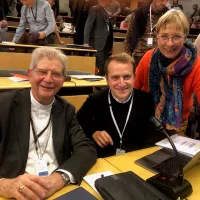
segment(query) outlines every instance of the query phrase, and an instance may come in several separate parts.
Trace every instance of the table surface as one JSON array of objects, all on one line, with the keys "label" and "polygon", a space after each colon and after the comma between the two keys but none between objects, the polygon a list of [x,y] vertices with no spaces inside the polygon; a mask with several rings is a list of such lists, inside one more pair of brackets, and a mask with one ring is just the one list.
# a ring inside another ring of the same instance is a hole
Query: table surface
[{"label": "table surface", "polygon": [[[146,179],[151,177],[152,176],[156,174],[144,168],[139,166],[140,165],[135,164],[135,160],[136,160],[143,157],[160,149],[160,147],[153,147],[151,148],[144,149],[136,151],[135,151],[121,155],[114,156],[106,158],[105,158],[108,162],[114,166],[120,171],[124,172],[128,171],[132,171],[138,175],[142,178],[146,180]],[[200,182],[200,164],[197,165],[188,171],[184,174],[185,179],[189,181],[191,184],[193,188],[193,192],[189,197],[188,195],[188,200],[199,200],[200,198],[200,188],[199,190]]]},{"label": "table surface", "polygon": [[[64,87],[95,87],[99,87],[106,86],[107,84],[105,79],[98,81],[92,81],[80,80],[72,78],[72,81],[68,82],[64,82],[63,88]],[[7,77],[0,77],[0,88],[1,90],[14,89],[28,88],[31,87],[29,81],[17,82],[12,81]]]},{"label": "table surface", "polygon": [[[109,170],[116,174],[121,172],[132,171],[141,177],[141,178],[146,179],[154,175],[156,175],[155,174],[135,164],[134,161],[144,156],[154,152],[160,149],[159,147],[151,147],[153,148],[144,149],[136,151],[135,151],[121,155],[113,156],[105,158],[106,159],[99,158],[94,166],[91,168],[87,174],[88,175],[105,171]],[[200,184],[200,165],[198,164],[187,172],[185,174],[185,179],[186,179],[191,183],[193,188],[193,192],[188,198],[188,200],[199,200],[200,194],[199,186]],[[47,199],[52,200],[78,187],[79,186],[73,185],[69,185],[57,192],[52,196]],[[102,199],[99,194],[94,191],[85,181],[82,181],[82,182],[80,186],[84,188],[89,192],[94,195],[97,199],[102,200]],[[5,198],[0,197],[0,200],[4,200]]]}]

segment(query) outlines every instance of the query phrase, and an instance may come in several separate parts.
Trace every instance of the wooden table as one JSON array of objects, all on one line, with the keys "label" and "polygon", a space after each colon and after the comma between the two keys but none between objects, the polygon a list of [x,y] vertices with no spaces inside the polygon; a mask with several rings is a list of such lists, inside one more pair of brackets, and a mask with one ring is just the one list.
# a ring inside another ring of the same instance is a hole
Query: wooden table
[{"label": "wooden table", "polygon": [[[76,110],[80,110],[79,109],[85,101],[87,98],[88,94],[89,94],[93,93],[94,89],[94,87],[103,87],[107,86],[107,83],[105,79],[103,80],[90,82],[85,80],[81,80],[73,79],[73,77],[71,82],[64,82],[64,84],[63,86],[58,93],[58,95],[62,97],[75,106]],[[0,93],[16,89],[30,88],[31,86],[29,82],[28,81],[22,82],[15,82],[11,81],[8,77],[0,77]]]},{"label": "wooden table", "polygon": [[[115,174],[119,173],[121,172],[105,160],[100,158],[99,158],[96,163],[89,171],[87,174],[88,175],[97,173],[109,170]],[[48,198],[48,200],[52,200],[74,189],[78,187],[77,185],[68,185],[62,189],[54,194],[54,195]],[[87,190],[89,192],[97,198],[97,199],[102,200],[104,199],[98,194],[83,180],[80,186]],[[0,200],[5,200],[5,198],[0,197]]]},{"label": "wooden table", "polygon": [[[103,87],[107,85],[106,81],[105,79],[98,81],[92,81],[80,80],[72,78],[72,81],[68,82],[64,82],[63,88],[67,88],[82,87]],[[0,90],[9,90],[18,89],[27,88],[31,87],[31,83],[30,85],[29,81],[18,82],[14,82],[12,81],[7,77],[0,77]]]},{"label": "wooden table", "polygon": [[[54,46],[54,48],[62,50],[66,55],[76,55],[93,56],[94,58],[96,51],[97,50],[91,49],[86,49],[72,48],[68,48],[64,45],[60,45],[56,44],[57,45],[52,45],[53,48]],[[36,45],[22,44],[18,44],[9,43],[5,44],[1,44],[0,46],[1,48],[3,47],[19,49],[32,50],[33,50],[39,47],[43,47],[41,46]],[[51,45],[48,46],[51,47]]]},{"label": "wooden table", "polygon": [[[153,173],[153,172],[146,170],[146,169],[135,164],[135,160],[136,160],[147,155],[156,151],[160,149],[160,147],[154,147],[145,149],[135,151],[121,155],[109,157],[105,158],[108,162],[114,166],[119,170],[123,172],[130,171],[132,171],[138,175],[142,178],[146,180],[146,179],[151,177],[156,174]],[[199,200],[200,198],[200,188],[199,190],[200,182],[200,164],[197,165],[185,173],[185,179],[189,181],[192,185],[193,189],[193,193],[188,197],[188,200]]]}]

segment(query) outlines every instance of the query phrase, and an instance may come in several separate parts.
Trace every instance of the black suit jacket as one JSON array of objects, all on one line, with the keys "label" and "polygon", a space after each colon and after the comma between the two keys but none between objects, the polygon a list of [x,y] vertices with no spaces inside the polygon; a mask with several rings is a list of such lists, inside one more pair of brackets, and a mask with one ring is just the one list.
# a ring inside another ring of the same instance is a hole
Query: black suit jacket
[{"label": "black suit jacket", "polygon": [[[31,106],[30,95],[30,89],[23,90],[19,90],[0,94],[0,105],[2,105],[0,113],[0,177],[9,178],[13,178],[24,173],[26,165],[29,149],[30,127]],[[81,183],[82,178],[96,161],[96,151],[91,141],[86,138],[76,119],[75,112],[75,108],[60,97],[56,96],[52,108],[53,139],[53,144],[56,158],[60,169],[66,170],[72,173],[78,183]]]},{"label": "black suit jacket", "polygon": [[[129,119],[123,136],[123,142],[122,149],[126,150],[126,152],[151,146],[155,144],[159,140],[163,138],[161,134],[157,133],[151,126],[149,122],[149,118],[154,115],[154,104],[151,95],[139,90],[134,90],[133,104]],[[118,147],[119,149],[119,136],[112,119],[109,108],[108,99],[108,89],[98,92],[94,93],[89,96],[86,101],[77,113],[77,118],[85,133],[88,137],[92,139],[92,135],[97,131],[105,130],[111,137],[114,143],[113,147],[110,144],[107,148],[102,148],[97,145],[96,144],[98,156],[101,157],[110,156],[115,154]],[[113,112],[116,117],[118,116],[118,119],[116,118],[117,123],[119,127],[120,123],[123,125],[120,127],[124,127],[126,116],[127,116],[128,108],[116,102],[113,106]],[[124,114],[124,109],[127,109],[127,112]]]},{"label": "black suit jacket", "polygon": [[[97,5],[92,7],[91,8],[85,25],[84,32],[84,44],[88,44],[94,48],[95,49],[100,51],[101,50],[104,48],[107,41],[108,33],[107,25],[106,16],[104,8],[99,5]],[[109,38],[110,45],[109,45],[111,49],[109,50],[112,50],[113,40],[113,29],[110,21],[109,19],[110,36],[110,40]]]}]

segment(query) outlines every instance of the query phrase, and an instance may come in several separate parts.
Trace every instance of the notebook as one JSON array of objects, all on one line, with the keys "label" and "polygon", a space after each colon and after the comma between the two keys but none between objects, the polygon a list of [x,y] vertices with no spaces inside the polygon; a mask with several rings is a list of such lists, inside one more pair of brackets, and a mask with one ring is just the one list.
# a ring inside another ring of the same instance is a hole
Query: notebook
[{"label": "notebook", "polygon": [[[146,156],[135,161],[135,163],[149,170],[154,172],[159,173],[166,175],[177,175],[179,171],[179,166],[173,150],[168,148],[169,146],[165,139],[157,144],[162,144],[166,143],[166,148],[164,148]],[[197,147],[189,145],[193,143],[196,144],[194,140],[189,139],[187,143],[188,145],[186,146],[185,140],[188,140],[183,137],[182,143],[179,139],[177,145],[176,143],[177,141],[174,142],[176,147],[177,148],[181,164],[183,168],[183,172],[187,171],[199,163],[200,155],[200,151],[195,151],[199,145],[197,143]],[[194,147],[194,150],[187,150],[187,153],[186,151],[187,147],[191,147],[190,148]],[[178,140],[177,139],[176,135],[175,135],[171,137],[173,141],[175,140],[174,139]],[[184,144],[184,148],[180,146]],[[192,154],[194,152],[197,154]]]},{"label": "notebook", "polygon": [[81,187],[79,187],[75,189],[53,200],[99,200],[83,188]]}]

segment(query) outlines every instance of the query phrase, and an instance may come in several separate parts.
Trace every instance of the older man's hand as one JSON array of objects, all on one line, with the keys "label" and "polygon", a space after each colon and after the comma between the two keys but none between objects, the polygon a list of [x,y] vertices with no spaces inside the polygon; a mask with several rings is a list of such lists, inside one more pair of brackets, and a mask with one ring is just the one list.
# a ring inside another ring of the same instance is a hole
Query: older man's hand
[{"label": "older man's hand", "polygon": [[61,174],[57,173],[52,173],[52,174],[48,176],[46,176],[42,177],[46,180],[45,181],[49,182],[51,185],[50,189],[49,187],[47,194],[46,192],[46,198],[54,194],[54,193],[62,188],[63,188],[64,184],[64,182],[61,176]]},{"label": "older man's hand", "polygon": [[6,198],[14,198],[18,200],[38,200],[43,199],[47,196],[48,192],[48,190],[52,187],[53,183],[48,179],[35,175],[27,174],[23,174],[25,175],[18,176],[17,178],[11,179],[1,179],[0,182],[0,196],[2,196]]}]

